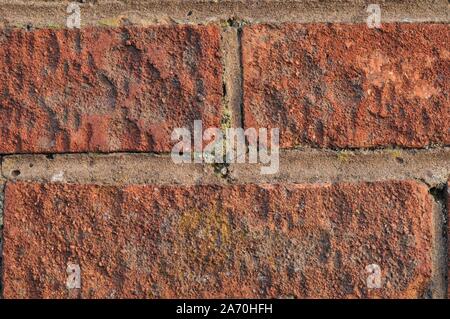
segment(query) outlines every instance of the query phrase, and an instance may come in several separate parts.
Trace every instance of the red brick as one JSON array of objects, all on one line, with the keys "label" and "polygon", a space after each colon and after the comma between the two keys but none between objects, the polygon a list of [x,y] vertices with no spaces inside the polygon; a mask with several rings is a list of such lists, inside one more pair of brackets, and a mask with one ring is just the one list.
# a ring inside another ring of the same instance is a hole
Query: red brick
[{"label": "red brick", "polygon": [[450,28],[445,24],[383,24],[382,29],[370,29],[364,24],[285,24],[280,26],[262,25],[253,25],[244,28],[242,39],[243,51],[244,93],[244,121],[246,127],[280,127],[281,145],[286,148],[307,145],[317,147],[377,147],[384,146],[423,147],[435,144],[450,145],[450,111],[448,94],[450,87],[450,56],[449,52]]},{"label": "red brick", "polygon": [[[425,186],[410,181],[392,181],[388,182],[346,184],[233,185],[165,186],[107,186],[27,183],[8,183],[6,190],[4,242],[4,294],[5,298],[26,297],[185,297],[421,297],[427,292],[431,279],[431,228],[432,202]],[[69,261],[81,266],[81,290],[68,292],[66,288],[66,266]],[[383,285],[380,289],[367,290],[365,266],[378,263],[382,271]]]},{"label": "red brick", "polygon": [[154,26],[152,27],[90,28],[79,30],[38,30],[30,32],[23,30],[2,30],[0,36],[0,153],[46,152],[123,151],[171,151],[170,135],[174,127],[193,126],[193,119],[202,119],[205,126],[220,126],[222,89],[222,70],[219,51],[220,35],[216,26]]}]

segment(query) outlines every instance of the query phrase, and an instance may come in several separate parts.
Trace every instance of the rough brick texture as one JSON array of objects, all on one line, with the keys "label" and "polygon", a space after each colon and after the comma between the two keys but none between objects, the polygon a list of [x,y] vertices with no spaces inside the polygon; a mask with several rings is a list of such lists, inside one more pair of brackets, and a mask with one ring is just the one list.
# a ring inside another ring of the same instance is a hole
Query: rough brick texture
[{"label": "rough brick texture", "polygon": [[[415,182],[392,182],[347,184],[285,185],[169,186],[130,186],[122,187],[64,184],[8,183],[6,189],[4,247],[4,293],[6,297],[161,297],[421,297],[427,292],[431,275],[431,228],[432,202],[425,187]],[[81,265],[81,291],[66,290],[66,266],[69,261]],[[367,290],[365,266],[374,263],[381,267],[383,282],[382,289]]]},{"label": "rough brick texture", "polygon": [[0,153],[107,151],[171,151],[170,135],[174,127],[192,126],[194,119],[202,119],[205,126],[220,126],[222,87],[222,69],[220,59],[220,36],[217,26],[153,26],[154,27],[106,28],[88,28],[80,30],[38,30],[30,32],[16,29],[1,31],[0,39]]},{"label": "rough brick texture", "polygon": [[242,38],[244,85],[244,122],[246,127],[280,127],[281,145],[288,148],[303,145],[319,147],[376,147],[393,145],[407,147],[422,147],[435,144],[450,145],[450,111],[448,94],[450,87],[450,55],[449,51],[450,29],[447,24],[383,24],[382,29],[370,29],[364,24],[355,25],[341,24],[288,24],[280,26],[251,25],[244,28]]}]

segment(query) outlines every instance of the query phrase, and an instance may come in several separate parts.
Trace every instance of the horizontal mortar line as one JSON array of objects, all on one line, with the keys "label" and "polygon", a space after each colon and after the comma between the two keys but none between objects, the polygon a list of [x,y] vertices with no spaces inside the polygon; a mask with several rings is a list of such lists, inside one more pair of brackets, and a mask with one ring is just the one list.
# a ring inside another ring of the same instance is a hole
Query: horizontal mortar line
[{"label": "horizontal mortar line", "polygon": [[132,151],[120,150],[116,151],[112,150],[113,151],[83,151],[79,152],[75,151],[71,152],[70,151],[60,152],[53,151],[45,152],[31,152],[33,153],[28,152],[6,153],[0,153],[0,158],[4,158],[13,156],[17,157],[18,156],[51,156],[82,155],[87,155],[91,156],[102,155],[127,154],[133,155],[136,154],[143,154],[157,156],[166,156],[164,155],[170,156],[170,152],[166,152],[144,151]]},{"label": "horizontal mortar line", "polygon": [[[82,25],[91,25],[106,17],[116,17],[123,14],[132,23],[139,22],[141,18],[147,24],[198,23],[216,21],[223,21],[232,18],[254,22],[319,22],[323,23],[336,22],[364,22],[369,15],[366,11],[368,4],[364,2],[350,3],[343,3],[339,1],[320,2],[290,1],[284,2],[274,1],[183,1],[142,1],[138,2],[116,1],[103,1],[93,4],[88,3],[80,4],[82,12]],[[68,3],[59,3],[40,1],[31,4],[23,1],[9,1],[1,0],[0,9],[3,13],[4,19],[12,23],[35,22],[38,27],[54,21],[63,22],[67,16],[66,9]],[[417,5],[397,3],[381,4],[382,16],[381,23],[398,22],[441,22],[448,23],[450,20],[448,12],[449,8],[446,0],[441,0],[428,5],[424,1],[418,1]],[[31,9],[34,14],[29,15]],[[61,11],[60,15],[54,11]]]},{"label": "horizontal mortar line", "polygon": [[[389,151],[399,151],[416,152],[440,150],[450,150],[450,145],[428,145],[424,147],[402,147],[393,145],[370,147],[320,147],[305,145],[288,148],[280,148],[280,152],[309,152],[313,151],[326,152],[348,152],[346,151],[364,153],[368,152]],[[90,156],[103,155],[128,155],[126,154],[135,155],[151,155],[157,157],[171,156],[171,152],[162,152],[139,150],[130,151],[124,150],[113,150],[109,151],[66,151],[60,152],[56,151],[40,152],[28,152],[6,153],[0,153],[0,158],[27,156],[55,156],[78,155],[86,155]],[[229,128],[242,128],[240,127],[226,127]]]},{"label": "horizontal mortar line", "polygon": [[[228,18],[220,19],[213,21],[198,21],[194,22],[176,21],[172,21],[172,23],[160,22],[149,24],[124,24],[112,27],[115,28],[147,27],[156,26],[178,26],[182,25],[199,26],[215,25],[220,26],[222,22],[225,22]],[[261,22],[249,23],[243,23],[242,26],[237,27],[233,26],[227,26],[236,29],[243,29],[246,25],[263,24],[269,24],[273,26],[281,26],[284,24],[298,23],[299,24],[341,24],[345,25],[360,24],[364,24],[364,22],[330,21],[283,21],[279,22],[271,21],[259,21]],[[396,23],[405,24],[450,24],[450,18],[449,21],[434,21],[430,20],[412,21],[387,21],[383,24],[392,24]],[[72,30],[64,26],[48,26],[40,24],[32,25],[32,29],[26,31],[31,32],[33,30]],[[110,26],[99,24],[89,24],[85,25],[82,25],[80,29],[76,30],[84,30],[92,27],[106,29],[112,28]],[[26,26],[25,24],[18,26],[9,26],[6,28],[10,30],[14,29],[25,30]],[[2,29],[1,24],[0,25],[0,29]]]},{"label": "horizontal mortar line", "polygon": [[2,175],[7,181],[22,180],[20,181],[59,182],[90,184],[199,184],[283,183],[322,183],[355,182],[410,179],[422,182],[431,187],[444,184],[450,176],[450,148],[428,150],[402,150],[398,149],[369,151],[347,151],[339,152],[328,150],[281,150],[279,171],[272,175],[261,175],[261,167],[266,164],[229,164],[226,178],[216,174],[214,164],[175,164],[168,155],[159,156],[143,153],[86,154],[55,154],[52,160],[41,154],[4,156],[2,160]]}]

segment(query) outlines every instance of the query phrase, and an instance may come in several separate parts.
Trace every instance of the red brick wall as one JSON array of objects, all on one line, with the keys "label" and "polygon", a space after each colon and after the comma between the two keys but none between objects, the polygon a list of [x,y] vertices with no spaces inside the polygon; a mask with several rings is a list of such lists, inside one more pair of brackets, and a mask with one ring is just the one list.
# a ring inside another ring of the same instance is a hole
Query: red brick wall
[{"label": "red brick wall", "polygon": [[[369,28],[364,22],[365,6],[351,6],[355,21],[340,7],[341,19],[317,13],[332,6],[311,7],[310,18],[301,16],[302,4],[276,4],[270,1],[252,11],[250,5],[194,3],[187,16],[183,13],[190,1],[173,8],[173,19],[167,18],[170,6],[145,4],[141,12],[148,20],[124,13],[107,19],[103,4],[82,7],[86,14],[81,29],[69,29],[62,25],[50,26],[51,17],[44,13],[28,18],[16,7],[4,6],[5,12],[13,12],[0,30],[0,156],[2,165],[0,207],[3,228],[1,270],[2,297],[9,298],[293,298],[443,298],[448,294],[448,275],[447,213],[450,170],[450,50],[450,29],[437,2],[432,8],[417,0],[417,9],[388,7],[381,29]],[[263,176],[251,164],[173,164],[169,153],[174,145],[170,135],[176,127],[193,127],[194,120],[202,120],[204,127],[280,128],[281,168],[275,175]],[[81,287],[67,288],[67,264],[80,266]],[[379,267],[380,287],[370,287],[368,266]],[[417,13],[412,23],[401,22],[401,9]],[[60,4],[51,4],[63,18],[67,15]],[[102,19],[93,17],[93,12],[105,13]]]}]

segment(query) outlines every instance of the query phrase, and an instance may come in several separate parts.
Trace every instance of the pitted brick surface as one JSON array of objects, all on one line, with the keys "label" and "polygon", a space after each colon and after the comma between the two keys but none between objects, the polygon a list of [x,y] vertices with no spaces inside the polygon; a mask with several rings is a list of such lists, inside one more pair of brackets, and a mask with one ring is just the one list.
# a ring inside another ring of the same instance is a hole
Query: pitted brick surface
[{"label": "pitted brick surface", "polygon": [[[431,276],[431,228],[432,202],[425,187],[409,180],[387,182],[323,185],[318,184],[191,186],[128,186],[120,187],[66,184],[8,183],[6,191],[4,259],[4,294],[6,298],[127,297],[133,298],[250,297],[325,297],[329,298],[382,297],[421,297],[427,292]],[[69,262],[81,265],[81,290],[67,290],[66,285],[66,267]],[[377,263],[381,269],[382,285],[381,289],[367,289],[366,266]]]},{"label": "pitted brick surface", "polygon": [[282,147],[289,148],[305,145],[317,147],[350,148],[397,146],[418,148],[436,144],[450,145],[450,103],[448,95],[450,87],[450,53],[448,44],[450,40],[450,29],[447,24],[383,24],[381,29],[369,29],[366,24],[286,24],[278,26],[264,25],[251,25],[244,28],[242,37],[244,84],[244,122],[246,127],[280,127]]},{"label": "pitted brick surface", "polygon": [[81,30],[35,30],[31,32],[15,29],[1,31],[0,39],[0,153],[39,153],[111,151],[143,151],[166,152],[171,150],[171,131],[177,127],[191,127],[196,119],[203,120],[205,126],[220,126],[222,89],[222,71],[219,46],[220,36],[217,26],[185,26],[124,27],[120,28],[86,28]]}]

